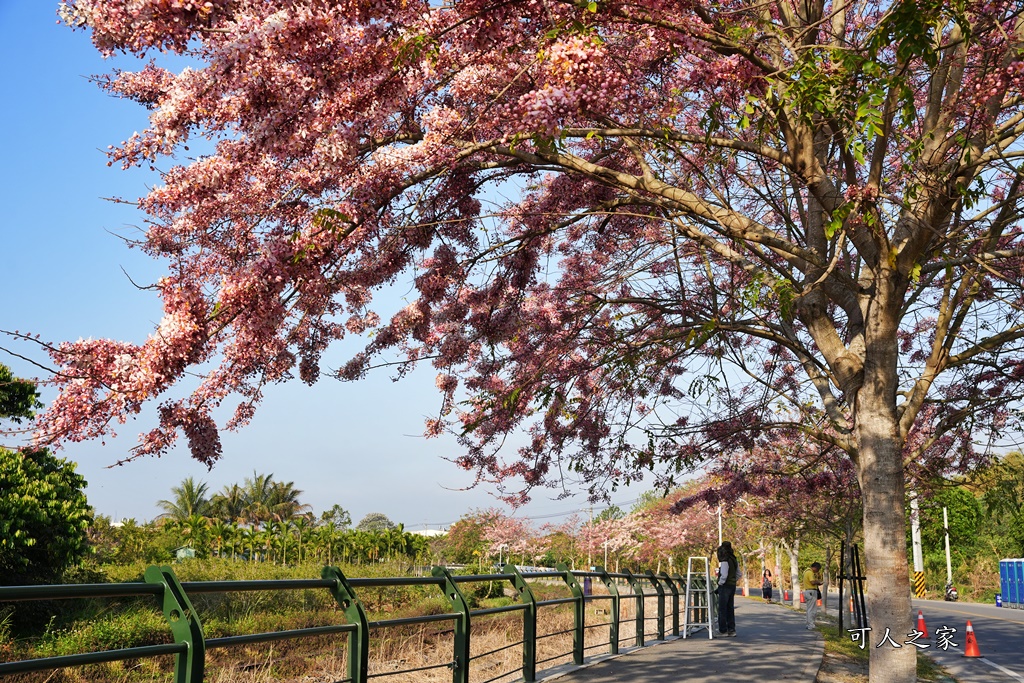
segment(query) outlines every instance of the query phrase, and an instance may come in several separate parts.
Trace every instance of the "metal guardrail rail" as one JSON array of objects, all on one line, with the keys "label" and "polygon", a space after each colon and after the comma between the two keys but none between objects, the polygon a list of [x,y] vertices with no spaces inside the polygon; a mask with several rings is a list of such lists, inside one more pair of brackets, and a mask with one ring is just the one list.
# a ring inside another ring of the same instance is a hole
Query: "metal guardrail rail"
[{"label": "metal guardrail rail", "polygon": [[[180,582],[169,566],[150,566],[144,574],[144,582],[37,586],[0,586],[0,602],[36,600],[154,596],[167,621],[174,643],[161,644],[0,663],[0,676],[167,655],[175,655],[173,683],[204,683],[206,650],[230,646],[335,634],[348,634],[347,683],[365,683],[376,675],[368,673],[370,631],[397,626],[445,621],[453,623],[453,659],[447,663],[387,673],[391,674],[450,667],[453,683],[469,683],[471,621],[478,617],[508,612],[523,612],[523,640],[475,656],[479,658],[522,644],[522,681],[536,682],[537,665],[572,654],[574,665],[584,665],[586,650],[602,646],[585,647],[586,629],[609,627],[609,654],[619,654],[622,600],[635,601],[635,647],[644,647],[647,635],[664,641],[667,630],[679,637],[679,588],[682,577],[648,571],[642,574],[606,572],[601,566],[590,572],[572,570],[560,563],[556,570],[522,572],[510,563],[498,574],[455,576],[444,567],[433,566],[430,577],[346,578],[338,567],[324,567],[320,579]],[[200,618],[190,600],[189,595],[241,591],[300,590],[328,589],[345,616],[346,623],[297,629],[206,639]],[[442,591],[452,609],[450,613],[369,621],[355,590],[359,587],[386,587],[433,584]],[[519,604],[472,610],[458,585],[486,581],[508,581],[519,596]],[[538,636],[537,623],[539,607],[573,604],[574,626],[569,630]],[[572,597],[537,601],[528,580],[557,579],[565,582]],[[537,661],[537,640],[572,632],[573,650]],[[587,602],[610,600],[609,621],[588,625],[585,620]],[[600,579],[609,595],[587,595],[579,580]],[[657,616],[644,617],[644,599],[657,596]],[[629,585],[631,592],[619,593],[619,582]],[[648,621],[656,623],[654,632],[644,632]],[[513,675],[515,671],[506,671],[491,681]],[[670,613],[671,625],[665,628]]]}]

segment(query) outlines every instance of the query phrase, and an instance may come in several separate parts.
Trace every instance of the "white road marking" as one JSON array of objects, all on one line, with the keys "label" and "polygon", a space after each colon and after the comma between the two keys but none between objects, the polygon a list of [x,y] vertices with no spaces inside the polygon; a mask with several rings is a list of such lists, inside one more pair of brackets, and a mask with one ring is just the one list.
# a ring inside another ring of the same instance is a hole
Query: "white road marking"
[{"label": "white road marking", "polygon": [[1017,673],[993,662],[981,656],[980,661],[1002,672],[1003,673],[1024,683],[1024,677]]}]

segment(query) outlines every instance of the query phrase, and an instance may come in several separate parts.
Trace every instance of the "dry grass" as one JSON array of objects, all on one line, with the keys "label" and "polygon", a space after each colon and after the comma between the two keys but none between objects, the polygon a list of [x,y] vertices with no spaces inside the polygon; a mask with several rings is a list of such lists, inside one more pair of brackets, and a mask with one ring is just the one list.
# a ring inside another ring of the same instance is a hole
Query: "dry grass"
[{"label": "dry grass", "polygon": [[[208,650],[205,681],[209,683],[331,683],[347,678],[347,638],[324,636]],[[369,673],[376,680],[392,683],[446,683],[451,680],[454,645],[453,625],[446,621],[371,630]],[[470,683],[507,683],[522,678],[523,612],[517,611],[473,618],[471,629]],[[14,676],[7,679],[12,683],[172,683],[173,657],[158,657]],[[541,606],[538,616],[537,672],[572,663],[572,604]],[[609,653],[609,601],[588,604],[586,618],[585,657]],[[622,599],[619,636],[621,648],[633,645],[636,633],[635,605],[632,600]],[[649,634],[655,630],[656,598],[645,599],[645,631]]]}]

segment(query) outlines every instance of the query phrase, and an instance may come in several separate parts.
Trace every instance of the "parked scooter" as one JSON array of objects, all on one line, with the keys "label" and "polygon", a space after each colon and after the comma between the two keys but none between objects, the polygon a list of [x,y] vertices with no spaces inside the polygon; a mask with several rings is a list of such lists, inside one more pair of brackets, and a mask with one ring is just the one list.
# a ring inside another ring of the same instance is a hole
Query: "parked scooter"
[{"label": "parked scooter", "polygon": [[956,602],[958,599],[958,592],[955,588],[952,583],[947,583],[945,587],[945,600],[947,601]]}]

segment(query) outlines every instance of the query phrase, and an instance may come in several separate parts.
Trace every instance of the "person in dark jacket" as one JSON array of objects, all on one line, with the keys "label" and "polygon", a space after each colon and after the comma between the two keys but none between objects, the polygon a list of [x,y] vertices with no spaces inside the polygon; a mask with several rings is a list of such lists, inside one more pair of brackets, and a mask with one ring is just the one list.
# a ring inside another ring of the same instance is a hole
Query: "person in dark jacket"
[{"label": "person in dark jacket", "polygon": [[716,555],[719,562],[717,590],[718,594],[718,607],[719,631],[720,635],[732,637],[736,637],[734,605],[734,601],[738,575],[738,562],[730,542],[725,541],[717,548]]},{"label": "person in dark jacket", "polygon": [[765,566],[762,573],[762,597],[766,603],[772,603],[773,589],[772,572]]}]

